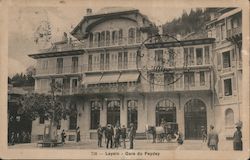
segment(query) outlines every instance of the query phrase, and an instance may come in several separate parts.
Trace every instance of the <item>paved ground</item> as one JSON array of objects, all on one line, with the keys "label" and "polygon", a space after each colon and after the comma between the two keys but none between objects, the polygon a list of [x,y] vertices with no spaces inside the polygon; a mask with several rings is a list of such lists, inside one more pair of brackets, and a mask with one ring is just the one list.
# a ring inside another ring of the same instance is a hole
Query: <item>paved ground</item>
[{"label": "paved ground", "polygon": [[[207,143],[202,143],[202,141],[198,140],[186,140],[183,145],[177,145],[179,144],[173,142],[169,143],[166,142],[162,143],[152,143],[152,141],[144,140],[135,140],[134,147],[136,149],[143,149],[148,150],[146,149],[159,150],[209,150],[206,144]],[[86,141],[77,143],[73,142],[69,142],[63,145],[64,146],[59,146],[55,147],[55,148],[59,149],[98,149],[103,150],[107,148],[103,147],[99,148],[97,146],[97,141],[95,140],[88,140]],[[41,148],[43,148],[39,146],[38,148],[36,143],[29,143],[25,144],[18,144],[11,146],[8,147],[11,149],[18,148],[22,149]],[[229,142],[228,144],[220,145],[219,146],[219,150],[232,150],[232,146]],[[127,141],[127,148],[129,147],[129,143]],[[120,150],[124,148],[120,147],[117,149]],[[54,148],[50,148],[53,149],[55,149]]]}]

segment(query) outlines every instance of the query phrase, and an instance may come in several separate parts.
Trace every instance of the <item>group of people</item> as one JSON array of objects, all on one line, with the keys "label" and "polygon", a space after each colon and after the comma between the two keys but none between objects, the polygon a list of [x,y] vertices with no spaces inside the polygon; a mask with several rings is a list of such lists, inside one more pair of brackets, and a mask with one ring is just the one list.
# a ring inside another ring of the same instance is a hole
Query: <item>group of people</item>
[{"label": "group of people", "polygon": [[22,131],[20,134],[19,132],[15,134],[14,132],[11,133],[10,138],[10,144],[13,145],[17,143],[30,143],[31,139],[31,137],[30,132],[26,131],[28,132]]},{"label": "group of people", "polygon": [[107,126],[103,127],[100,125],[99,125],[97,130],[98,140],[98,147],[104,147],[102,146],[102,142],[103,136],[105,136],[106,148],[117,148],[122,146],[121,141],[122,138],[123,148],[126,148],[126,138],[128,137],[130,145],[130,147],[128,148],[133,149],[134,147],[134,140],[136,132],[136,125],[135,127],[133,123],[131,123],[128,129],[128,131],[124,124],[121,129],[120,124],[116,124],[115,127],[110,124],[107,124]]},{"label": "group of people", "polygon": [[[202,128],[202,136],[203,142],[206,142],[207,139],[207,144],[211,151],[212,150],[218,150],[219,137],[217,132],[214,130],[214,126],[212,125],[210,125],[210,131],[207,136],[206,133],[205,128]],[[241,126],[242,125],[238,124],[236,126],[236,131],[234,132],[233,139],[233,149],[236,150],[242,150],[242,137]]]}]

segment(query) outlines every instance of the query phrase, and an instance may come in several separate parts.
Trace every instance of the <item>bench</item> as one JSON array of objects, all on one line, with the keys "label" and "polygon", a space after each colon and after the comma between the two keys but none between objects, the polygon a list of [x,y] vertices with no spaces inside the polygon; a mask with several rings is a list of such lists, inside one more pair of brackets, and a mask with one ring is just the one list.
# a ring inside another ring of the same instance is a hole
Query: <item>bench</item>
[{"label": "bench", "polygon": [[41,147],[46,147],[46,146],[50,147],[54,147],[59,145],[63,145],[63,143],[61,142],[39,142],[38,141],[37,146],[41,144],[43,146]]}]

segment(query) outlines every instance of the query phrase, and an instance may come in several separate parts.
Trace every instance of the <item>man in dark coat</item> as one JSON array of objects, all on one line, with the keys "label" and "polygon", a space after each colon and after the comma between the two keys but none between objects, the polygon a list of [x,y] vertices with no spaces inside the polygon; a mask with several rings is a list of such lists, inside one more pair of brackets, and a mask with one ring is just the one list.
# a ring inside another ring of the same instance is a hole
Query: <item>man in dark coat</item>
[{"label": "man in dark coat", "polygon": [[110,142],[110,148],[114,147],[113,146],[113,139],[114,131],[113,127],[109,124],[107,126],[106,133],[107,143],[106,148],[108,148]]},{"label": "man in dark coat", "polygon": [[126,129],[124,124],[121,129],[121,134],[123,143],[123,147],[125,150],[126,146],[126,140],[125,142],[126,138]]},{"label": "man in dark coat", "polygon": [[241,126],[239,125],[236,126],[237,129],[234,134],[233,139],[233,146],[234,150],[242,150],[242,137]]},{"label": "man in dark coat", "polygon": [[76,132],[77,137],[76,141],[79,142],[80,142],[80,129],[81,128],[77,127]]},{"label": "man in dark coat", "polygon": [[62,130],[61,136],[61,140],[64,145],[65,141],[66,135],[64,130]]},{"label": "man in dark coat", "polygon": [[101,126],[102,125],[98,125],[97,133],[98,137],[98,147],[102,147],[102,140],[103,134],[103,130]]},{"label": "man in dark coat", "polygon": [[130,149],[133,149],[133,142],[135,137],[136,131],[136,129],[133,123],[132,124],[131,122],[129,131],[129,135],[128,138],[129,136],[130,145]]},{"label": "man in dark coat", "polygon": [[208,135],[208,146],[210,149],[211,150],[218,150],[218,141],[219,143],[218,133],[214,131],[214,126],[210,125],[210,133]]}]

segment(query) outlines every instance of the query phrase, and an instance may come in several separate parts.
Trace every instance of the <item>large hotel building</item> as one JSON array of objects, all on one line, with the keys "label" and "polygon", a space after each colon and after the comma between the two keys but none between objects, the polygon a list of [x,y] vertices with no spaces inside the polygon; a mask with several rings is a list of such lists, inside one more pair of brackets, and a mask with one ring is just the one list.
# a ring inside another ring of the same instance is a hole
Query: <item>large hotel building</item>
[{"label": "large hotel building", "polygon": [[[97,125],[118,124],[128,126],[132,121],[137,127],[137,138],[145,138],[145,125],[159,126],[162,119],[168,122],[178,122],[179,129],[184,135],[185,139],[201,139],[201,126],[208,127],[214,124],[222,139],[229,139],[232,135],[235,123],[241,120],[241,92],[242,70],[241,47],[242,31],[241,8],[230,8],[216,9],[211,14],[211,20],[203,27],[207,30],[202,33],[191,33],[183,37],[178,36],[165,38],[157,36],[161,32],[159,28],[137,9],[112,7],[102,9],[94,14],[91,9],[87,9],[87,13],[70,34],[77,40],[73,40],[65,34],[64,40],[53,44],[51,48],[43,50],[39,53],[28,55],[37,61],[35,80],[35,92],[40,93],[50,93],[50,83],[54,81],[62,84],[63,88],[58,95],[65,97],[66,103],[76,114],[69,116],[67,120],[61,120],[61,129],[66,130],[69,141],[75,141],[75,130],[79,125],[82,139],[96,138]],[[41,117],[32,122],[32,140],[35,141],[42,138],[46,121]]]}]

